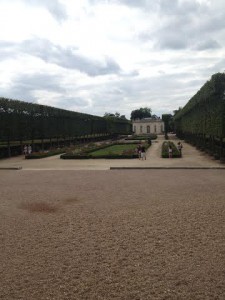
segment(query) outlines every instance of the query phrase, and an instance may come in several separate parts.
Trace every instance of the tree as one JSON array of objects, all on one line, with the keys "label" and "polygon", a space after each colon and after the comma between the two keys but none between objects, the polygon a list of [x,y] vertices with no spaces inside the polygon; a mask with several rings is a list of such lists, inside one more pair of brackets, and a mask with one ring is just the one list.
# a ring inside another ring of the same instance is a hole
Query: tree
[{"label": "tree", "polygon": [[121,114],[117,112],[116,111],[114,115],[114,113],[109,113],[105,112],[104,117],[105,118],[113,118],[122,119],[126,120],[126,119],[125,115],[119,115]]},{"label": "tree", "polygon": [[165,136],[166,134],[167,136],[168,132],[173,131],[173,116],[170,114],[163,114],[162,117],[163,122],[164,120],[165,128]]},{"label": "tree", "polygon": [[151,108],[146,107],[142,108],[142,107],[139,109],[133,110],[131,113],[131,120],[140,119],[151,117],[151,112],[152,112]]}]

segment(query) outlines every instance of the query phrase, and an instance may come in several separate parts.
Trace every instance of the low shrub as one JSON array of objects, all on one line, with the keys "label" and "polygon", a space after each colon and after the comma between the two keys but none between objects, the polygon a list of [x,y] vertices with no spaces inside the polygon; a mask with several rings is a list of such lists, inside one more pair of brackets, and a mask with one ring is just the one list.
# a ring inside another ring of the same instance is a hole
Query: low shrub
[{"label": "low shrub", "polygon": [[130,137],[126,138],[126,140],[150,140],[148,139],[153,140],[157,139],[157,135],[152,133],[151,134],[141,135],[134,135]]}]

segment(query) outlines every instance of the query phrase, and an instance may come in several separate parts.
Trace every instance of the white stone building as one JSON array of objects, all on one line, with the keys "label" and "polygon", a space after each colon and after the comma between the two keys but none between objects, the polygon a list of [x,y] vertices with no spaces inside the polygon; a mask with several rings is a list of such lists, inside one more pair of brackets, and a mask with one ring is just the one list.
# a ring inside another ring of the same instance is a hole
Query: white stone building
[{"label": "white stone building", "polygon": [[161,119],[149,118],[145,118],[143,119],[137,119],[132,121],[132,123],[133,133],[137,135],[154,133],[155,134],[163,134],[164,132],[164,123]]}]

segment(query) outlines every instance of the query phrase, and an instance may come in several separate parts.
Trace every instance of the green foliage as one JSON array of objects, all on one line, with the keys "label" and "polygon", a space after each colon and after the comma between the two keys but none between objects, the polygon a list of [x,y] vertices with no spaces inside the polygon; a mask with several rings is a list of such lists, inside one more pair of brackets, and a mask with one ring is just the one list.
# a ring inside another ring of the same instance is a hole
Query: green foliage
[{"label": "green foliage", "polygon": [[13,141],[37,140],[38,139],[42,140],[47,139],[71,139],[75,137],[109,134],[128,134],[132,132],[131,122],[123,118],[110,118],[110,119],[61,109],[37,104],[3,98],[0,98],[0,142],[10,143]]},{"label": "green foliage", "polygon": [[146,107],[142,108],[142,107],[139,109],[133,110],[131,113],[131,120],[140,119],[151,117],[152,110],[151,109],[151,108]]},{"label": "green foliage", "polygon": [[120,115],[120,113],[116,112],[115,114],[111,113],[107,113],[107,111],[104,115],[104,118],[116,118],[120,119],[127,120],[125,116],[126,115]]},{"label": "green foliage", "polygon": [[189,101],[174,117],[176,131],[179,135],[183,134],[184,135],[190,134],[199,135],[199,134],[208,135],[221,138],[225,137],[225,73],[217,73],[212,76],[210,81],[207,81],[203,86]]},{"label": "green foliage", "polygon": [[143,135],[134,135],[130,137],[126,138],[126,140],[140,140],[138,141],[143,140],[149,140],[149,139],[153,140],[157,139],[157,135],[153,133],[149,134]]},{"label": "green foliage", "polygon": [[131,154],[134,154],[137,146],[136,144],[117,144],[110,146],[106,147],[106,148],[91,152],[91,155],[94,156],[102,156],[102,155],[106,156],[112,154],[121,155],[124,151],[128,150],[132,150],[134,152]]},{"label": "green foliage", "polygon": [[166,137],[167,133],[173,131],[173,116],[170,114],[164,114],[162,115],[162,119],[164,122],[165,128],[164,126],[165,131],[165,135]]},{"label": "green foliage", "polygon": [[173,142],[169,141],[164,141],[162,145],[162,150],[161,154],[162,158],[169,158],[169,146],[173,147],[172,148],[172,158],[180,158],[181,156],[180,152],[179,151]]}]

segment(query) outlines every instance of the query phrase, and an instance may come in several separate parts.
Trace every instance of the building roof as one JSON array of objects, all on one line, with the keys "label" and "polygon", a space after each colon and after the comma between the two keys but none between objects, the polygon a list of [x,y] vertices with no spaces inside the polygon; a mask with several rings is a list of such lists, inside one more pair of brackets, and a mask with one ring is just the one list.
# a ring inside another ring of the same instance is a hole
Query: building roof
[{"label": "building roof", "polygon": [[163,122],[162,119],[158,118],[160,119],[150,118],[144,118],[142,119],[136,119],[131,122],[136,123],[152,123],[159,122]]}]

